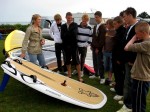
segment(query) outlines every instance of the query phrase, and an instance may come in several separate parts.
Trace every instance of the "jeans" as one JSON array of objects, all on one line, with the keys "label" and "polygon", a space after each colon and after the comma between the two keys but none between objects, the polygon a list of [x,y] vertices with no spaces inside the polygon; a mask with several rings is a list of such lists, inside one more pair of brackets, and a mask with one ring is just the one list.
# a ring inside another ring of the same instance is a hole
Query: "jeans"
[{"label": "jeans", "polygon": [[142,81],[133,79],[132,90],[132,112],[146,112],[146,97],[148,93],[150,85],[150,81]]},{"label": "jeans", "polygon": [[124,103],[126,106],[126,107],[131,109],[132,107],[132,84],[131,73],[130,73],[132,66],[127,63],[125,65],[125,74],[124,87]]},{"label": "jeans", "polygon": [[31,62],[35,64],[37,64],[37,59],[38,61],[40,66],[45,66],[46,65],[45,60],[43,53],[39,54],[32,54],[28,53],[30,61]]},{"label": "jeans", "polygon": [[104,69],[105,71],[109,71],[112,72],[112,52],[106,52],[106,50],[103,54],[104,65]]},{"label": "jeans", "polygon": [[103,55],[102,51],[99,51],[97,55],[95,52],[95,50],[94,48],[92,52],[93,60],[93,64],[95,72],[96,77],[97,76],[100,76],[101,79],[104,79],[104,70],[103,59]]}]

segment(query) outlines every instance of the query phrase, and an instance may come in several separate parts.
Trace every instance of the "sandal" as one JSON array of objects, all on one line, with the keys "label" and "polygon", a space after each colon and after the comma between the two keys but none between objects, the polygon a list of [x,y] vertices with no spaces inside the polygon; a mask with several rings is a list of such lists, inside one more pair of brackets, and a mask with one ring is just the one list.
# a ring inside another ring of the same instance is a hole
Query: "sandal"
[{"label": "sandal", "polygon": [[84,83],[84,81],[81,77],[79,80],[78,78],[78,81]]}]

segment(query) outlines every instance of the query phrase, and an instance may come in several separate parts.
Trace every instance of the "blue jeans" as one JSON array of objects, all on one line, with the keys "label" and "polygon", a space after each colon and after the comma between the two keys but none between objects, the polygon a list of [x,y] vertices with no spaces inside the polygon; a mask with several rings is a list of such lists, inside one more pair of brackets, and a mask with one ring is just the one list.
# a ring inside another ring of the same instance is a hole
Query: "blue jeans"
[{"label": "blue jeans", "polygon": [[95,72],[96,77],[97,76],[100,76],[101,79],[104,79],[104,70],[103,59],[103,55],[102,51],[99,51],[97,55],[95,52],[95,49],[92,50],[93,60],[93,64]]},{"label": "blue jeans", "polygon": [[30,61],[31,62],[35,64],[37,64],[37,60],[38,61],[40,66],[45,66],[46,65],[45,60],[43,53],[39,54],[32,54],[28,53]]},{"label": "blue jeans", "polygon": [[112,72],[112,52],[106,52],[106,50],[103,54],[104,68],[105,71],[109,71]]}]

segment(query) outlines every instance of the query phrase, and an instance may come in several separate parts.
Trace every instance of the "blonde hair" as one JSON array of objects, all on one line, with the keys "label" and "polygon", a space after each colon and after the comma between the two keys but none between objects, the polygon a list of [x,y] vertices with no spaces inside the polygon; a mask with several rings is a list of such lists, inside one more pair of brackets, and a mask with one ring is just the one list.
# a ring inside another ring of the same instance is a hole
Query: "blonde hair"
[{"label": "blonde hair", "polygon": [[150,30],[150,27],[148,23],[144,21],[141,21],[137,23],[135,27],[135,31],[140,32],[145,32],[149,34]]},{"label": "blonde hair", "polygon": [[84,19],[88,21],[89,21],[89,17],[88,14],[83,14],[82,19],[83,20]]},{"label": "blonde hair", "polygon": [[56,14],[55,16],[54,14],[54,18],[55,22],[57,20],[62,20],[62,18],[60,14]]},{"label": "blonde hair", "polygon": [[38,17],[42,17],[38,14],[34,14],[32,17],[32,23],[33,25],[35,20],[36,21]]}]

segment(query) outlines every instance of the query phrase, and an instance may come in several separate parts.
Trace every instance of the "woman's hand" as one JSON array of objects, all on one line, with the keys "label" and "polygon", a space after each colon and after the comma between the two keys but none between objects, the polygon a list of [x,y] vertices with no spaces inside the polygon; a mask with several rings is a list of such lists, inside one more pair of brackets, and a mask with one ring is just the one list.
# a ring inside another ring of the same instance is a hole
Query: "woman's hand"
[{"label": "woman's hand", "polygon": [[25,58],[25,53],[23,53],[19,56],[22,58]]},{"label": "woman's hand", "polygon": [[42,39],[41,41],[41,45],[44,45],[45,43],[45,39]]}]

